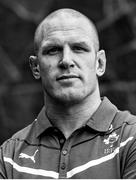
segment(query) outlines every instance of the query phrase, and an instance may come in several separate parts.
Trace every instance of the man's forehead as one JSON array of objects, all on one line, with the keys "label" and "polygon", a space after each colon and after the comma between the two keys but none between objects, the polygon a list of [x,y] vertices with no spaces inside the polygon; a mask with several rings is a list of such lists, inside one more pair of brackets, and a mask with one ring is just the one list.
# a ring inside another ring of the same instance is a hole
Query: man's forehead
[{"label": "man's forehead", "polygon": [[69,43],[68,44],[83,42],[82,43],[82,44],[86,43],[87,44],[91,44],[89,43],[93,42],[93,38],[94,38],[92,33],[88,33],[88,29],[81,27],[73,26],[75,27],[69,27],[71,26],[66,27],[62,27],[58,26],[60,27],[49,28],[47,31],[47,28],[43,34],[43,37],[41,43],[41,45],[45,44],[50,45],[56,44],[60,45]]},{"label": "man's forehead", "polygon": [[57,24],[59,23],[52,25],[54,24],[52,24],[47,27],[47,25],[44,29],[44,26],[42,32],[44,34],[44,38],[46,36],[53,36],[51,37],[55,36],[60,35],[64,36],[62,35],[67,36],[75,36],[76,34],[78,35],[80,34],[81,36],[86,35],[90,35],[88,36],[92,35],[92,32],[90,28],[86,28],[88,27],[83,25],[83,23],[81,27],[81,24],[75,24],[77,23],[71,24],[73,23],[67,23],[66,25],[61,23],[62,24]]}]

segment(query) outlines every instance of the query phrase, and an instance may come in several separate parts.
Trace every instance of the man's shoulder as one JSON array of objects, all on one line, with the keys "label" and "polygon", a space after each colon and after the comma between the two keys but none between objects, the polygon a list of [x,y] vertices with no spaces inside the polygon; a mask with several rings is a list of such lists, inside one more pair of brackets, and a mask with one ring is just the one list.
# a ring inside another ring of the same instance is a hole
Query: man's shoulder
[{"label": "man's shoulder", "polygon": [[113,122],[115,129],[121,128],[123,130],[121,130],[123,134],[122,135],[127,137],[132,136],[134,136],[136,140],[136,116],[132,114],[128,111],[118,111],[113,121]]},{"label": "man's shoulder", "polygon": [[[109,118],[112,113],[112,123],[114,122],[117,126],[122,125],[124,123],[128,124],[129,125],[136,124],[136,115],[133,115],[130,111],[126,110],[119,110],[117,106],[116,108],[116,105],[111,102],[107,97],[104,97],[103,100],[103,106],[102,110],[105,109],[104,113],[106,114],[106,113],[108,114],[108,118]],[[106,117],[107,115],[105,116]]]},{"label": "man's shoulder", "polygon": [[8,146],[13,147],[11,146],[15,146],[16,143],[16,145],[19,144],[17,145],[24,143],[24,142],[30,144],[35,142],[33,142],[35,139],[35,134],[36,124],[36,120],[34,121],[30,124],[24,128],[15,133],[12,137],[6,140],[1,146],[1,148],[6,148]]},{"label": "man's shoulder", "polygon": [[131,114],[131,112],[127,111],[120,111],[118,110],[116,115],[115,118],[118,123],[123,124],[121,123],[126,123],[130,125],[135,124],[136,124],[136,115]]},{"label": "man's shoulder", "polygon": [[19,140],[23,139],[26,139],[30,136],[32,136],[36,133],[34,133],[36,125],[36,121],[38,120],[33,121],[31,124],[28,125],[24,128],[15,133],[11,138],[12,139],[21,139]]}]

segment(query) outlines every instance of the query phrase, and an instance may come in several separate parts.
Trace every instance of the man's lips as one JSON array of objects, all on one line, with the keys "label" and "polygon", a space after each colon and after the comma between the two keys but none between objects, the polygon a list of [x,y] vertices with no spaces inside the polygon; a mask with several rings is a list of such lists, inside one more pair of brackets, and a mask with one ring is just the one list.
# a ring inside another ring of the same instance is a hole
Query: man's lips
[{"label": "man's lips", "polygon": [[71,74],[62,74],[64,75],[61,75],[55,79],[58,81],[61,80],[73,79],[74,78],[79,78],[79,76]]}]

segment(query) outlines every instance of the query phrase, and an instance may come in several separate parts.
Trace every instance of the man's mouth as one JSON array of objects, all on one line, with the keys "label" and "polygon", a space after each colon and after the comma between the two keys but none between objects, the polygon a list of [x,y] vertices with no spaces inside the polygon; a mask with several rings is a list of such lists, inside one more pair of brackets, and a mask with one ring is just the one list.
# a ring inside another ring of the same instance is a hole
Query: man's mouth
[{"label": "man's mouth", "polygon": [[58,81],[63,80],[75,79],[76,77],[76,79],[80,77],[79,76],[71,74],[64,74],[62,75],[61,75],[55,79]]}]

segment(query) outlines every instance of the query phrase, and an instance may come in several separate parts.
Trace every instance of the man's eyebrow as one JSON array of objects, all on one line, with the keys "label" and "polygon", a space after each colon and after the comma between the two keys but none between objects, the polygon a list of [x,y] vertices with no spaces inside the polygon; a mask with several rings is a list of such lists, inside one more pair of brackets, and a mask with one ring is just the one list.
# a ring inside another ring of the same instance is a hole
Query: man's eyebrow
[{"label": "man's eyebrow", "polygon": [[80,42],[76,41],[78,42],[73,42],[70,44],[78,45],[85,46],[89,47],[88,43],[84,41],[78,41]]},{"label": "man's eyebrow", "polygon": [[54,46],[60,46],[62,45],[58,42],[54,41],[51,41],[47,42],[42,45],[42,49],[43,49]]},{"label": "man's eyebrow", "polygon": [[[89,42],[83,41],[71,41],[67,43],[71,46],[81,46],[85,48],[89,48],[90,47],[88,43]],[[43,49],[54,46],[64,46],[60,43],[62,42],[56,41],[48,41],[44,43],[43,43],[42,47]]]},{"label": "man's eyebrow", "polygon": [[71,43],[71,46],[77,46],[90,50],[91,48],[91,47],[88,43],[84,41],[79,41],[81,42],[75,42]]}]

